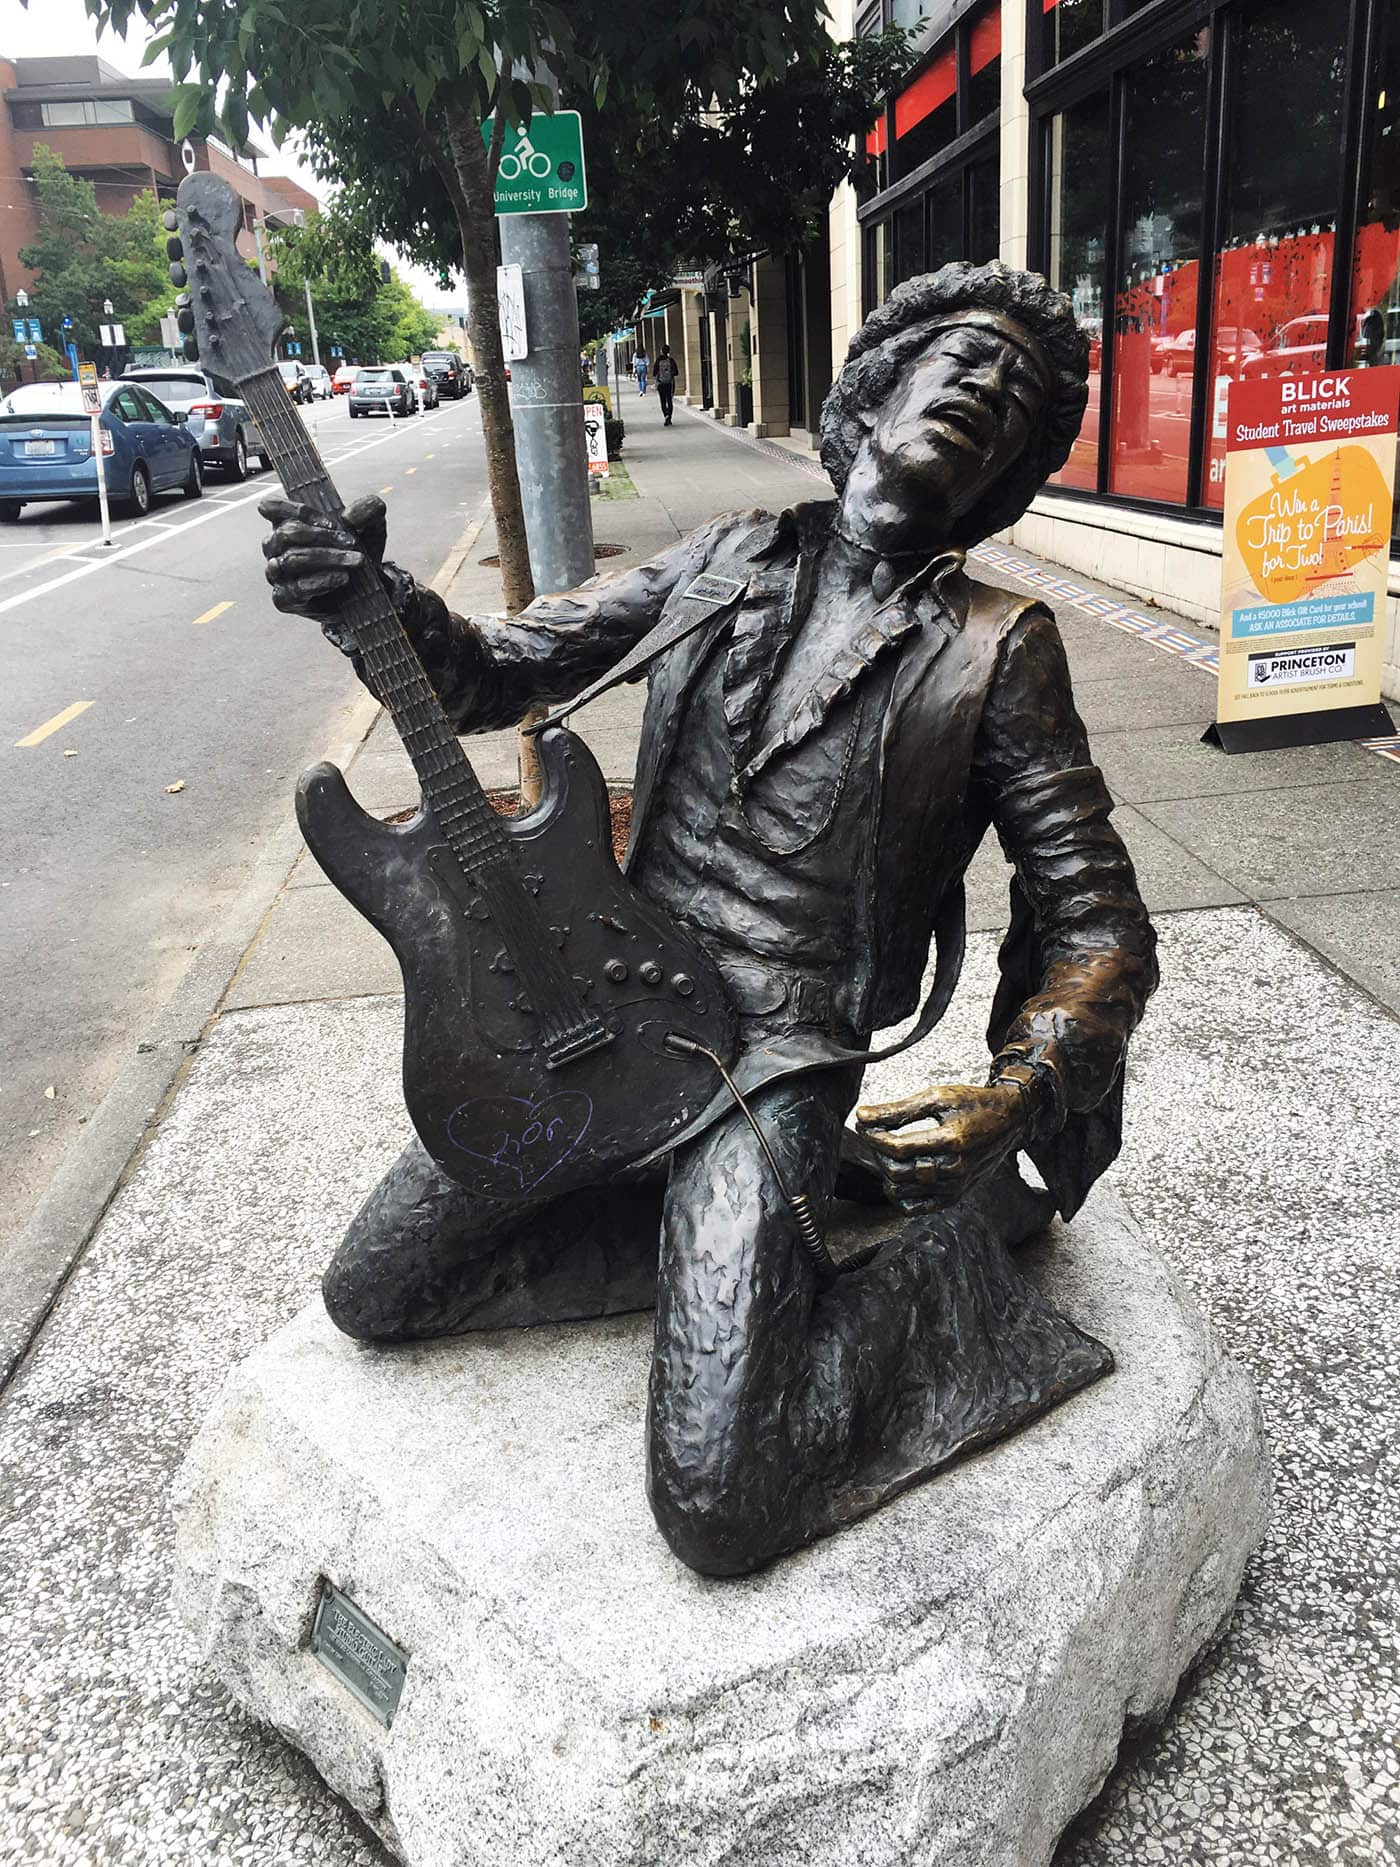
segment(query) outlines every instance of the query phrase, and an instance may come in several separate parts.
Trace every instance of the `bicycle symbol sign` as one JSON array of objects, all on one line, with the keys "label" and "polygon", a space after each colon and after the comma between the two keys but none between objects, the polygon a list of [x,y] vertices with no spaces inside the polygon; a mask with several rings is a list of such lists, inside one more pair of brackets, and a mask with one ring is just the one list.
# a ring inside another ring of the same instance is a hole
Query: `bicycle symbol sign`
[{"label": "bicycle symbol sign", "polygon": [[[527,129],[507,127],[495,184],[495,214],[578,212],[588,204],[580,115],[575,111],[557,111],[551,114],[536,113]],[[482,123],[482,134],[489,147],[494,119]]]}]

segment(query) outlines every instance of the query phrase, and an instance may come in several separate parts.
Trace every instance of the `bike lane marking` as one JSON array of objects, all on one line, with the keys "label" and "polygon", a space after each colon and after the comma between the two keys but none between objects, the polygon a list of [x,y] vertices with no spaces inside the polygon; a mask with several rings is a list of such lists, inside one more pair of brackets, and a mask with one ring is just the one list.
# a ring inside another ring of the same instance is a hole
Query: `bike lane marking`
[{"label": "bike lane marking", "polygon": [[[98,560],[80,559],[74,568],[41,584],[0,601],[0,616],[81,578],[108,568],[155,546],[261,499],[264,495],[260,489],[226,503],[200,502],[201,509],[192,517],[168,524],[127,546],[116,548]],[[344,452],[338,458],[342,460],[390,443],[399,438],[401,424],[395,424],[388,433]],[[73,554],[92,546],[89,540],[85,545],[73,547]]]},{"label": "bike lane marking", "polygon": [[82,700],[72,703],[28,734],[15,742],[16,749],[30,748],[38,745],[93,705],[93,701]]}]

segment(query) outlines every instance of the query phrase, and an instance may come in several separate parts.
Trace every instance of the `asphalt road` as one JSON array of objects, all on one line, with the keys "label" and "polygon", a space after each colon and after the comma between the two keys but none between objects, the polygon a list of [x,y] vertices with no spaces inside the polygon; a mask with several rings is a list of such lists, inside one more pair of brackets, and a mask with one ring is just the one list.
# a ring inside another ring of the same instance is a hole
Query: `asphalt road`
[{"label": "asphalt road", "polygon": [[[349,667],[312,624],[279,616],[267,599],[257,502],[276,485],[269,471],[236,485],[211,472],[203,500],[160,497],[146,522],[114,519],[114,546],[103,548],[96,518],[80,505],[29,505],[16,525],[0,526],[0,947],[0,1262],[75,1138],[241,886],[269,832],[290,816],[296,775],[344,738],[362,692]],[[480,505],[486,482],[475,397],[402,421],[349,421],[342,399],[302,410],[345,499],[381,490],[389,507],[390,551],[425,579],[433,575]]]}]

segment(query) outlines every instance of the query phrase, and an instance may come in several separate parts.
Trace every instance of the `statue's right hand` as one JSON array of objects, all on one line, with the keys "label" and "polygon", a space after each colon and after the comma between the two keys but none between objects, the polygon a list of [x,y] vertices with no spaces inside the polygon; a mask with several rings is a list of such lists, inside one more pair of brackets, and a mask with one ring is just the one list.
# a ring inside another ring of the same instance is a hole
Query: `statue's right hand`
[{"label": "statue's right hand", "polygon": [[366,562],[380,563],[385,545],[387,511],[381,498],[370,494],[352,503],[337,518],[273,493],[259,503],[259,512],[274,527],[271,536],[263,541],[267,580],[271,587],[273,604],[281,611],[305,615],[320,621],[327,636],[340,648],[349,650],[348,634],[337,622],[353,573]]}]

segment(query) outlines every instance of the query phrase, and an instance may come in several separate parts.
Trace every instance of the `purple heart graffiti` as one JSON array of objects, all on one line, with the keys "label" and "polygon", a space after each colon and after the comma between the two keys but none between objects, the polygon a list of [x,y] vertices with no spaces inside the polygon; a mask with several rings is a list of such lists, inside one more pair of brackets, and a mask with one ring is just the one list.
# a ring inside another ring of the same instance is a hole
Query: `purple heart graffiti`
[{"label": "purple heart graffiti", "polygon": [[575,1151],[590,1126],[593,1109],[592,1098],[580,1091],[555,1091],[536,1098],[501,1096],[473,1100],[459,1106],[448,1119],[447,1130],[451,1142],[476,1165],[457,1171],[454,1177],[491,1197],[519,1197],[534,1190]]}]

